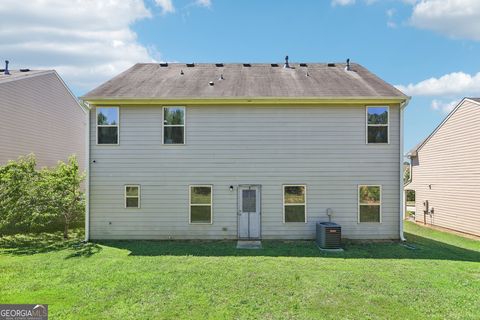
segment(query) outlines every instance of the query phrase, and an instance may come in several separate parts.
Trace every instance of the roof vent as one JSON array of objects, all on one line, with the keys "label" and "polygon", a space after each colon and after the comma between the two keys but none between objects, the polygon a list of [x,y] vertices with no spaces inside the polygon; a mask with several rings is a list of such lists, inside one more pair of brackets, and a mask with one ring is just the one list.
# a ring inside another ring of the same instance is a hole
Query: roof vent
[{"label": "roof vent", "polygon": [[10,73],[8,69],[8,67],[9,61],[7,60],[5,60],[5,65],[4,74],[6,75],[10,75]]},{"label": "roof vent", "polygon": [[278,67],[280,66],[276,63],[272,63],[271,66],[272,67]]},{"label": "roof vent", "polygon": [[23,69],[18,70],[21,72],[28,72],[31,70],[27,68]]},{"label": "roof vent", "polygon": [[186,66],[189,67],[193,67],[196,65],[193,63],[187,63]]},{"label": "roof vent", "polygon": [[183,68],[180,72],[180,75],[184,75],[184,73]]},{"label": "roof vent", "polygon": [[300,65],[299,63],[300,67],[307,67],[308,66],[307,63],[300,63]]},{"label": "roof vent", "polygon": [[160,67],[168,67],[168,63],[160,63]]},{"label": "roof vent", "polygon": [[218,67],[224,67],[224,64],[222,63],[216,63],[215,66]]},{"label": "roof vent", "polygon": [[284,68],[290,68],[289,63],[288,59],[289,60],[288,54],[285,58],[285,61]]},{"label": "roof vent", "polygon": [[346,61],[346,66],[345,70],[347,71],[351,71],[350,61],[349,57]]},{"label": "roof vent", "polygon": [[243,67],[251,67],[251,64],[249,63],[245,63],[244,62]]},{"label": "roof vent", "polygon": [[224,78],[223,74],[221,74],[218,80],[224,80]]},{"label": "roof vent", "polygon": [[209,84],[210,86],[214,86],[214,82],[212,81],[210,81]]},{"label": "roof vent", "polygon": [[335,63],[328,63],[327,66],[330,67],[335,67],[336,66]]}]

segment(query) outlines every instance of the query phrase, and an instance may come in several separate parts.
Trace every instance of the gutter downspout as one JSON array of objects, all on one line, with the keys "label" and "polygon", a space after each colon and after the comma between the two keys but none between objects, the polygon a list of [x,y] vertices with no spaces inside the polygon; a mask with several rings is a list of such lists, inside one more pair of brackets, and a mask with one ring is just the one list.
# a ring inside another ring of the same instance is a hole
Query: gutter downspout
[{"label": "gutter downspout", "polygon": [[405,209],[404,189],[403,174],[403,170],[404,154],[403,156],[404,148],[403,146],[404,142],[404,110],[410,101],[410,96],[404,102],[400,104],[400,171],[400,177],[399,181],[400,189],[400,205],[399,228],[399,237],[402,242],[406,241],[403,230],[404,224],[403,222]]},{"label": "gutter downspout", "polygon": [[86,128],[85,139],[86,137],[85,146],[85,168],[86,172],[85,185],[85,242],[89,242],[89,237],[90,215],[89,208],[90,200],[89,202],[90,194],[90,111],[91,109],[89,105],[85,103],[87,106],[88,111],[86,115]]}]

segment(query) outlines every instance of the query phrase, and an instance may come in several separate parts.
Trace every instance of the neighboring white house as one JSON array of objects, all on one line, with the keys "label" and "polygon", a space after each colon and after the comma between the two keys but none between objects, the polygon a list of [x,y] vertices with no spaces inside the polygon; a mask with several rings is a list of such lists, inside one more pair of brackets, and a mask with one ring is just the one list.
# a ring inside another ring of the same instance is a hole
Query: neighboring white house
[{"label": "neighboring white house", "polygon": [[87,122],[87,109],[79,104],[78,100],[74,97],[63,81],[54,70],[10,70],[0,69],[0,166],[7,162],[32,153],[36,155],[38,167],[53,166],[59,161],[66,161],[70,155],[76,154],[81,168],[85,168],[85,163]]},{"label": "neighboring white house", "polygon": [[419,222],[480,236],[480,98],[465,98],[459,103],[439,126],[423,141],[406,155],[411,159],[411,181],[405,186],[405,190],[414,190],[416,203],[415,219]]},{"label": "neighboring white house", "polygon": [[333,211],[332,220],[342,226],[343,237],[355,239],[398,239],[402,237],[402,116],[409,98],[358,64],[287,64],[137,64],[81,98],[91,106],[90,139],[90,198],[87,219],[87,238],[96,239],[308,239],[314,238],[316,222],[328,220],[326,213],[329,208]]}]

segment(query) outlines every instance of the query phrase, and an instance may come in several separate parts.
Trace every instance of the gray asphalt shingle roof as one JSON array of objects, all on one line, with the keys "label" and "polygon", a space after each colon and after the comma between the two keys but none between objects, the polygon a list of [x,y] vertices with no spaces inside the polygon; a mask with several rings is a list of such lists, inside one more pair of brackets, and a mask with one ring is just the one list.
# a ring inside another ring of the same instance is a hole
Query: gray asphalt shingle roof
[{"label": "gray asphalt shingle roof", "polygon": [[270,64],[253,64],[249,66],[239,63],[223,64],[219,66],[215,64],[196,64],[192,67],[178,63],[163,65],[156,63],[139,63],[84,95],[83,100],[104,99],[156,99],[178,99],[182,98],[191,99],[214,98],[267,98],[271,97],[286,98],[383,98],[407,98],[403,93],[370,72],[359,64],[351,64],[351,71],[345,70],[346,64],[336,64],[330,67],[328,64],[310,63],[306,66],[291,63],[290,68],[284,68],[280,62],[277,67]]}]

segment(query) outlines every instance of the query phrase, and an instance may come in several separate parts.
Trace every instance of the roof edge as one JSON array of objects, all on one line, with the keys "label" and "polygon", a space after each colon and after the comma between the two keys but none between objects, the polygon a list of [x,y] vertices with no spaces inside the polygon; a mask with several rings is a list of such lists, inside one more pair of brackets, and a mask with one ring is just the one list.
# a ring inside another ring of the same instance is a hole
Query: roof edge
[{"label": "roof edge", "polygon": [[170,104],[174,103],[189,104],[248,104],[289,104],[293,103],[300,104],[344,104],[348,103],[361,104],[374,104],[397,103],[402,103],[407,101],[409,97],[300,97],[249,97],[221,98],[176,98],[168,99],[146,98],[108,98],[83,96],[79,98],[91,104],[126,104],[130,105],[135,104]]},{"label": "roof edge", "polygon": [[20,77],[18,77],[4,78],[0,79],[0,84],[26,79],[38,76],[54,73],[56,73],[56,71],[54,70],[31,70],[36,72],[26,73]]},{"label": "roof edge", "polygon": [[467,97],[465,97],[460,101],[437,127],[420,143],[409,151],[406,155],[408,157],[416,157],[421,148],[433,137],[435,133],[439,131],[443,126],[454,114],[464,103],[466,101],[467,101],[480,105],[480,102]]}]

